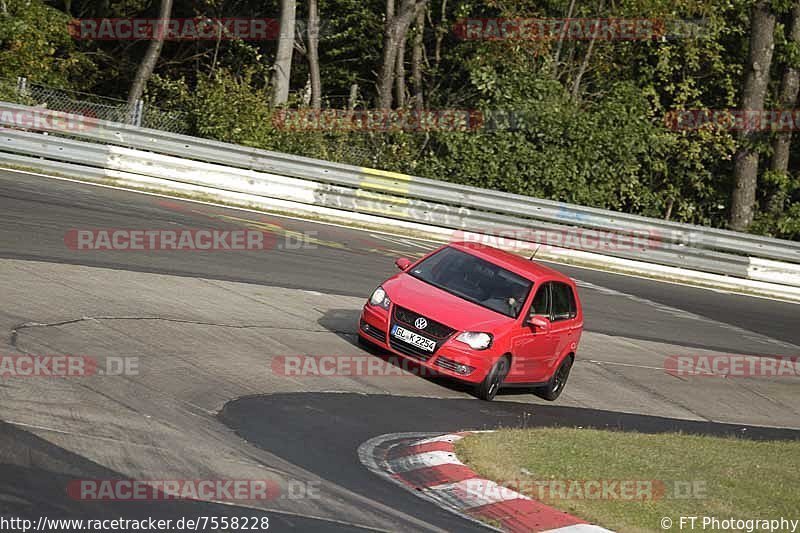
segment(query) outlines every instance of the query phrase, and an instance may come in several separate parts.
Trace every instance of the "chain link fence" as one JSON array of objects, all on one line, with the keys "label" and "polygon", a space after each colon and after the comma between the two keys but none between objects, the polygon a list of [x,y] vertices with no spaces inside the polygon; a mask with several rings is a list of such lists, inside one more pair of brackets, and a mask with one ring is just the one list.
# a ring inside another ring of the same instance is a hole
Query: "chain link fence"
[{"label": "chain link fence", "polygon": [[31,82],[23,76],[14,81],[4,79],[0,81],[0,99],[10,102],[25,105],[45,107],[49,109],[115,122],[123,123],[175,133],[186,133],[190,130],[187,119],[181,112],[168,112],[141,101],[131,107],[126,101],[76,91],[55,88]]},{"label": "chain link fence", "polygon": [[[172,133],[197,135],[196,129],[192,128],[188,114],[178,111],[167,111],[140,101],[132,109],[126,101],[78,91],[56,88],[33,82],[23,77],[15,79],[0,78],[0,101],[29,106],[34,106],[108,121],[134,125]],[[324,132],[311,131],[298,133],[286,132],[286,137],[296,138],[288,145],[282,142],[275,145],[257,145],[258,148],[277,150],[314,158],[320,158],[356,166],[382,168],[385,161],[394,159],[396,146],[386,140],[386,136],[379,133],[354,131],[344,136],[329,136]],[[325,103],[327,109],[345,109],[361,105],[356,94],[326,96]],[[297,142],[296,136],[308,134],[310,143]],[[414,168],[401,168],[402,171],[412,172]],[[70,137],[67,131],[61,136]],[[213,136],[206,137],[217,140]]]}]

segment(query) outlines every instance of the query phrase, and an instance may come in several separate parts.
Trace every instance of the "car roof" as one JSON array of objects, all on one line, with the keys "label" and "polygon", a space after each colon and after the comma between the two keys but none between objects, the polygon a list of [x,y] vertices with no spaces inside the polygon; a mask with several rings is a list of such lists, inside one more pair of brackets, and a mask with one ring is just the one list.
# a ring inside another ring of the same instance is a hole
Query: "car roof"
[{"label": "car roof", "polygon": [[572,279],[558,271],[510,252],[475,242],[451,242],[448,246],[461,250],[486,260],[532,281],[537,282],[543,279],[553,279],[572,284]]}]

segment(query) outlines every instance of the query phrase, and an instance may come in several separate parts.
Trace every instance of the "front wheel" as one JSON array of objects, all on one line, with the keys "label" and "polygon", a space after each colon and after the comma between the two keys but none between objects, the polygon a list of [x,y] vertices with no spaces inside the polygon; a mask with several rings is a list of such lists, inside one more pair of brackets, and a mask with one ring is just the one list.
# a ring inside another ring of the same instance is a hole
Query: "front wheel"
[{"label": "front wheel", "polygon": [[546,386],[535,388],[535,394],[548,401],[554,401],[560,396],[567,382],[573,362],[573,356],[570,355],[564,359]]},{"label": "front wheel", "polygon": [[496,395],[509,370],[509,362],[507,357],[503,357],[497,361],[481,383],[477,386],[476,393],[479,398],[486,401],[492,401]]}]

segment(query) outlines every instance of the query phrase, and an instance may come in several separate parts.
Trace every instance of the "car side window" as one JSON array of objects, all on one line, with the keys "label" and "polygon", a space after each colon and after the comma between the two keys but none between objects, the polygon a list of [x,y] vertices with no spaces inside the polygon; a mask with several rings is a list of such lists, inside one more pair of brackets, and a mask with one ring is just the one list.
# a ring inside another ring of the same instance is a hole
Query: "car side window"
[{"label": "car side window", "polygon": [[575,299],[571,287],[563,283],[552,283],[552,315],[551,319],[554,321],[567,320],[575,318],[577,314]]},{"label": "car side window", "polygon": [[529,312],[529,316],[532,315],[545,316],[549,318],[551,313],[550,306],[550,283],[546,283],[541,286],[536,293]]}]

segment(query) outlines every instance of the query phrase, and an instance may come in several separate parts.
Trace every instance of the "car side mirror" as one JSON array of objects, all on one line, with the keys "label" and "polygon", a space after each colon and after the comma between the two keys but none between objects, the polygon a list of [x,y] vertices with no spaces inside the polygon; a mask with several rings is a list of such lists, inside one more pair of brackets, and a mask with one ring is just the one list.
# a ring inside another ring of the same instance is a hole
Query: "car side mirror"
[{"label": "car side mirror", "polygon": [[406,258],[400,258],[395,261],[395,266],[402,271],[406,271],[412,265],[412,261]]},{"label": "car side mirror", "polygon": [[535,330],[545,332],[549,332],[551,325],[550,320],[545,317],[537,315],[531,315],[526,322],[530,326],[534,327]]}]

